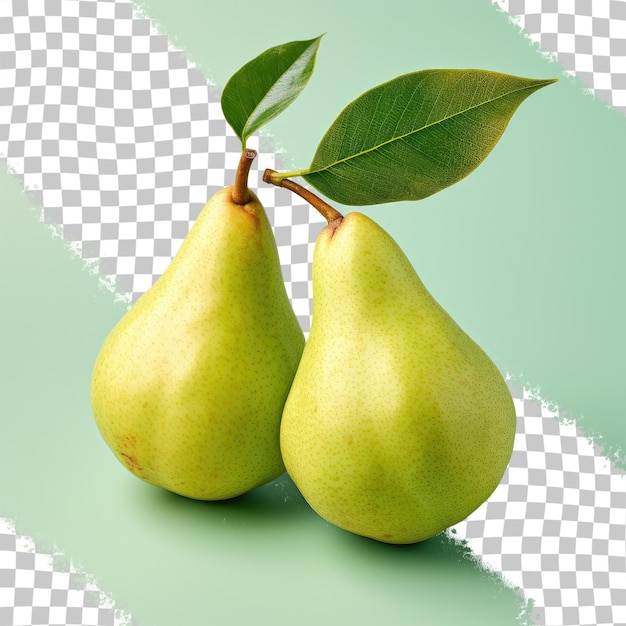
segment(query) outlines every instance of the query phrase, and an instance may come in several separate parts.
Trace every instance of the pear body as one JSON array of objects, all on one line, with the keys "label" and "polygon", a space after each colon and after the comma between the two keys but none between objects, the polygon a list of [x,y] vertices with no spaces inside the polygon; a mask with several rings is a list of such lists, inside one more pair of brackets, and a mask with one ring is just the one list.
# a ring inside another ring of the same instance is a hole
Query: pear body
[{"label": "pear body", "polygon": [[232,498],[278,477],[285,471],[279,447],[279,427],[282,410],[304,346],[304,337],[285,291],[276,244],[264,210],[254,193],[246,205],[234,204],[231,188],[225,188],[209,199],[165,273],[137,301],[106,338],[96,361],[92,375],[91,398],[93,413],[101,435],[124,466],[144,481],[190,498],[212,500]]},{"label": "pear body", "polygon": [[399,246],[382,228],[361,213],[349,213],[336,229],[329,225],[319,234],[313,257],[313,314],[310,334],[282,416],[281,445],[286,469],[307,501],[320,516],[343,529],[387,543],[414,543],[431,537],[463,519],[484,502],[500,482],[511,455],[516,426],[515,406],[503,377],[483,350],[462,330],[428,292]]}]

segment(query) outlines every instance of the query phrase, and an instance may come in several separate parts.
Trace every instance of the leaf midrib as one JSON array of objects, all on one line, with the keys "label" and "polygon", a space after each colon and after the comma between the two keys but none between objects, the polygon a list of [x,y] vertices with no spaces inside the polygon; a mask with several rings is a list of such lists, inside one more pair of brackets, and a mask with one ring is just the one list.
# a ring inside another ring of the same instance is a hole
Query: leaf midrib
[{"label": "leaf midrib", "polygon": [[247,120],[242,129],[242,136],[244,141],[253,133],[245,131],[251,127],[250,121],[253,120],[256,113],[259,109],[269,93],[270,93],[286,74],[304,55],[311,47],[316,40],[312,40],[306,47],[301,54],[299,54],[293,62],[289,64],[288,68],[277,77],[277,78],[265,92],[255,107],[247,117]]},{"label": "leaf midrib", "polygon": [[370,148],[338,160],[326,166],[315,169],[310,169],[303,173],[304,176],[317,173],[322,172],[352,159],[357,158],[379,149],[395,141],[401,140],[424,130],[428,128],[442,123],[448,120],[484,105],[494,102],[517,92],[533,88],[546,83],[534,83],[536,84],[519,87],[497,97],[485,100],[473,106],[469,107],[431,123],[425,125],[410,132],[399,135]]},{"label": "leaf midrib", "polygon": [[[245,139],[251,134],[245,131],[250,127],[249,123],[259,109],[261,105],[266,98],[267,94],[271,92],[284,74],[286,72],[282,72],[277,78],[265,92],[262,97],[246,119],[247,120],[242,129],[242,135]],[[289,65],[287,71],[294,65],[295,61]]]}]

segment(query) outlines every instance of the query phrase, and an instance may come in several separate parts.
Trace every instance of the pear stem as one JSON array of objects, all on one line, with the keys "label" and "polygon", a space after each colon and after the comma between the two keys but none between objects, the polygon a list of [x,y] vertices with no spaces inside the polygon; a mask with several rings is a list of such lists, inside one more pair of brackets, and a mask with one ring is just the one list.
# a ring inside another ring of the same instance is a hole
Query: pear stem
[{"label": "pear stem", "polygon": [[246,205],[251,199],[250,191],[248,187],[248,182],[249,172],[252,164],[258,153],[253,149],[247,149],[242,153],[237,169],[235,182],[232,193],[232,201],[239,205]]},{"label": "pear stem", "polygon": [[292,180],[288,179],[277,179],[272,175],[278,173],[274,170],[270,169],[266,169],[263,176],[263,181],[267,183],[286,188],[297,195],[301,197],[314,207],[327,221],[330,224],[335,221],[342,221],[343,215],[330,205],[316,195]]}]

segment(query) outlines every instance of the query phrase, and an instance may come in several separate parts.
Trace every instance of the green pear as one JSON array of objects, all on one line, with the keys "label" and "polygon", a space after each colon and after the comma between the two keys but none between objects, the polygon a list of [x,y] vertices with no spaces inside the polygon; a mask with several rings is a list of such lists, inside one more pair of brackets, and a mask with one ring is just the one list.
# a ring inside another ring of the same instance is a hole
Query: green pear
[{"label": "green pear", "polygon": [[505,381],[485,352],[458,326],[429,293],[398,245],[379,225],[360,213],[352,213],[331,222],[319,235],[313,257],[313,313],[311,331],[284,409],[281,427],[281,447],[287,471],[313,509],[324,519],[346,530],[387,543],[407,544],[422,541],[461,521],[484,502],[499,484],[511,456],[516,424],[514,405]]},{"label": "green pear", "polygon": [[279,428],[282,410],[304,346],[304,337],[286,293],[273,233],[261,203],[251,191],[248,203],[235,204],[230,186],[216,193],[207,203],[166,271],[123,317],[108,336],[96,360],[92,378],[91,399],[95,419],[101,435],[124,466],[144,481],[190,498],[206,500],[230,499],[280,476],[285,471],[279,447]]}]

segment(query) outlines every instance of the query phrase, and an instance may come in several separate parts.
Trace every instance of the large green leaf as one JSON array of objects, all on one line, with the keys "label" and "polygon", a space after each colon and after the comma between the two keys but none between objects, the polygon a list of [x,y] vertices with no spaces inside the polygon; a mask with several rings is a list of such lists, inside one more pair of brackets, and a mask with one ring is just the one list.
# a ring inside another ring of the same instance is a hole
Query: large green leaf
[{"label": "large green leaf", "polygon": [[482,162],[499,140],[515,110],[525,98],[538,89],[556,81],[529,79],[483,70],[438,69],[406,74],[365,92],[343,110],[323,137],[308,169],[290,174],[298,174],[330,199],[348,205],[363,205],[424,198],[451,185],[468,175]]},{"label": "large green leaf", "polygon": [[291,42],[269,49],[245,65],[230,78],[223,90],[221,101],[222,110],[226,119],[241,140],[244,147],[249,136],[284,110],[293,102],[305,87],[313,72],[316,54],[321,40],[321,36],[312,40]]}]

